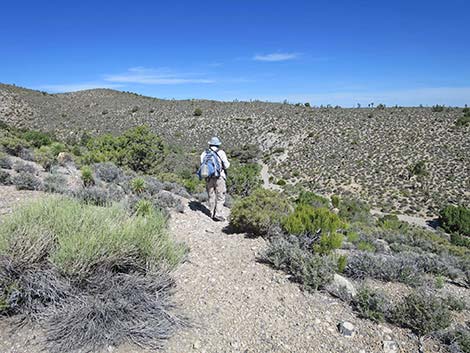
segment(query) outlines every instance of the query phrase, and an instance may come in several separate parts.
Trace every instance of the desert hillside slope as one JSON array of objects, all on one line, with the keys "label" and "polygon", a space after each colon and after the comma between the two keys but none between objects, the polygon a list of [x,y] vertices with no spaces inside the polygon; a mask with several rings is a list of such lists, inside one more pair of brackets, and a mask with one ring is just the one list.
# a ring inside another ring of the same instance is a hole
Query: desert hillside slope
[{"label": "desert hillside slope", "polygon": [[[382,211],[434,216],[442,204],[454,203],[470,204],[470,127],[455,127],[455,121],[463,114],[460,108],[447,108],[437,113],[430,108],[343,109],[339,108],[313,108],[288,104],[254,102],[222,102],[203,100],[163,100],[106,89],[99,89],[62,94],[53,94],[0,84],[0,119],[16,126],[51,131],[66,139],[78,139],[84,131],[94,134],[122,131],[133,126],[146,124],[168,141],[191,150],[202,148],[210,135],[218,135],[229,149],[241,144],[257,144],[276,181],[283,178],[289,185],[304,181],[312,190],[325,194],[354,194]],[[201,115],[195,116],[195,109],[200,109]],[[415,168],[420,163],[425,168]]]}]

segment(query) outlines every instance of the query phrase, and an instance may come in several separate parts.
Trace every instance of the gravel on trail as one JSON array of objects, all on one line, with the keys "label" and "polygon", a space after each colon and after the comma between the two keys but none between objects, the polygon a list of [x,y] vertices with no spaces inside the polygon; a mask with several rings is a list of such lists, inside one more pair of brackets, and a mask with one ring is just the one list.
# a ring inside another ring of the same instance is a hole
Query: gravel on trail
[{"label": "gravel on trail", "polygon": [[[167,353],[256,352],[307,352],[322,353],[345,352],[370,353],[383,352],[419,352],[419,341],[407,330],[375,324],[370,321],[359,319],[346,304],[322,292],[310,293],[302,290],[298,284],[291,282],[286,274],[257,261],[267,244],[262,238],[249,238],[242,234],[231,234],[225,230],[229,222],[214,222],[196,207],[186,207],[185,213],[173,213],[170,222],[170,231],[177,240],[185,242],[190,249],[187,260],[173,273],[177,285],[174,298],[180,313],[188,319],[189,325],[181,329],[169,339],[162,351]],[[0,321],[0,353],[42,353],[41,347],[35,343],[43,338],[42,331],[28,327],[13,330],[8,318]],[[127,353],[139,353],[148,351],[139,347],[127,345],[117,347],[107,346],[102,352]],[[343,336],[337,328],[346,322],[352,324],[355,335]],[[10,208],[9,202],[17,203],[13,196],[0,206]],[[426,352],[439,352],[432,344],[427,347]],[[389,347],[398,347],[391,351]]]},{"label": "gravel on trail", "polygon": [[[227,222],[215,223],[203,213],[196,211],[188,211],[183,214],[175,214],[170,223],[171,231],[177,239],[186,243],[190,249],[188,259],[175,273],[177,288],[175,299],[178,305],[190,321],[191,326],[181,330],[168,341],[165,351],[169,353],[194,352],[318,352],[384,352],[384,341],[393,341],[397,343],[400,352],[419,352],[418,340],[406,330],[378,325],[366,320],[358,319],[347,305],[325,293],[320,292],[310,293],[302,290],[298,284],[291,282],[285,273],[273,269],[257,260],[268,244],[261,238],[249,238],[242,234],[230,234],[226,230]],[[337,326],[345,320],[355,326],[355,335],[351,337],[341,336]]]}]

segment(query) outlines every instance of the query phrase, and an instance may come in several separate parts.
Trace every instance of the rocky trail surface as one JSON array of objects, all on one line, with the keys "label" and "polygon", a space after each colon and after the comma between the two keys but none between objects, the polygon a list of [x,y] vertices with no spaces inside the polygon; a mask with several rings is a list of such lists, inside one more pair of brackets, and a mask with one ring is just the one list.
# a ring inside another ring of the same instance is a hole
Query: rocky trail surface
[{"label": "rocky trail surface", "polygon": [[[313,352],[317,353],[350,352],[364,353],[387,352],[419,352],[418,339],[407,330],[375,324],[370,321],[359,319],[348,305],[322,292],[310,293],[302,290],[298,284],[292,282],[285,273],[277,271],[258,261],[266,246],[266,241],[260,238],[252,239],[243,234],[232,234],[227,230],[228,222],[213,222],[206,214],[202,205],[191,200],[186,206],[185,213],[173,213],[170,223],[170,230],[176,239],[186,243],[190,250],[187,260],[173,273],[176,281],[175,301],[181,313],[188,319],[189,325],[179,330],[167,343],[162,351],[170,353],[260,352]],[[40,346],[32,344],[42,337],[41,331],[28,328],[11,330],[7,320],[1,320],[0,325],[0,353],[32,353],[41,352]],[[10,212],[12,205],[17,204],[21,198],[38,197],[37,193],[25,192],[20,195],[10,187],[1,187],[1,211]],[[128,353],[138,353],[146,351],[138,347],[125,345],[118,347],[107,347],[103,352]],[[339,332],[338,327],[345,323],[353,324],[353,333],[350,337]],[[439,352],[430,342],[425,352]]]},{"label": "rocky trail surface", "polygon": [[[228,223],[215,223],[196,207],[190,207],[196,210],[189,210],[183,214],[176,214],[171,221],[171,231],[177,239],[185,242],[190,248],[188,260],[174,273],[177,283],[176,302],[191,322],[191,326],[181,330],[168,341],[165,351],[173,353],[186,352],[326,352],[419,352],[417,339],[405,330],[378,325],[366,320],[358,319],[347,305],[325,293],[320,292],[312,293],[302,291],[299,285],[290,281],[286,275],[258,261],[267,244],[262,238],[251,239],[242,234],[231,234],[227,230]],[[354,337],[346,337],[339,332],[338,325],[346,322],[353,323]]]}]

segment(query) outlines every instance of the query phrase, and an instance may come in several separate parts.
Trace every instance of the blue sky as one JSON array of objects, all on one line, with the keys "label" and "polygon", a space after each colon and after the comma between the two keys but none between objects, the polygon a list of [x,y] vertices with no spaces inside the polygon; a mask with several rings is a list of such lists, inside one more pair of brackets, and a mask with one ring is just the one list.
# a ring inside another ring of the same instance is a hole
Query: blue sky
[{"label": "blue sky", "polygon": [[468,20],[470,2],[462,0],[434,1],[409,0],[379,1],[344,0],[330,1],[225,0],[211,1],[87,1],[18,1],[2,1],[0,16],[0,81],[52,92],[60,92],[99,87],[108,87],[163,98],[202,98],[222,100],[244,100],[257,99],[275,101],[310,102],[314,105],[327,104],[349,106],[384,103],[388,105],[430,105],[434,104],[459,105],[470,104],[470,28]]}]

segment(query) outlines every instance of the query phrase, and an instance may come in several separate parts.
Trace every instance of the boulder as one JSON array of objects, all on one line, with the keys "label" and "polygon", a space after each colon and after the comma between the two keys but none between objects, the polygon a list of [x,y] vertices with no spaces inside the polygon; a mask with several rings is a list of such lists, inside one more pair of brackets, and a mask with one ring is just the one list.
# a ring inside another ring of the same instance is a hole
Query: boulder
[{"label": "boulder", "polygon": [[398,345],[395,341],[389,340],[385,340],[387,341],[383,341],[383,352],[386,353],[394,353],[398,352]]},{"label": "boulder", "polygon": [[71,154],[64,152],[60,152],[57,157],[57,162],[58,160],[59,165],[64,166],[72,162],[73,162],[73,158]]},{"label": "boulder", "polygon": [[345,321],[338,324],[338,329],[341,334],[346,337],[353,337],[355,333],[355,328],[353,324],[349,322]]},{"label": "boulder", "polygon": [[332,282],[328,285],[327,290],[333,295],[337,296],[341,298],[345,295],[350,299],[356,296],[357,292],[352,282],[343,276],[335,273]]}]

